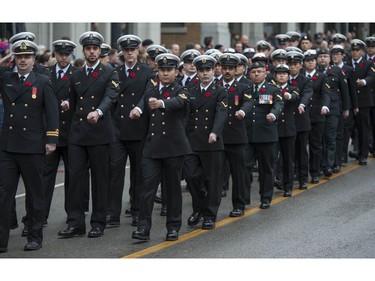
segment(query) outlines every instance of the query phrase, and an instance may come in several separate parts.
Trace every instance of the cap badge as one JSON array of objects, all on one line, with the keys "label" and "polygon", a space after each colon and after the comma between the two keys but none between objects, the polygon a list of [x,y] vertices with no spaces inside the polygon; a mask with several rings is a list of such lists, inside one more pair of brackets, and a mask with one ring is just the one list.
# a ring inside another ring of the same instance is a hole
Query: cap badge
[{"label": "cap badge", "polygon": [[157,54],[159,53],[159,49],[157,47],[155,50],[156,55]]},{"label": "cap badge", "polygon": [[23,42],[22,42],[20,46],[21,51],[22,50],[26,50],[27,48],[26,44]]},{"label": "cap badge", "polygon": [[130,38],[127,38],[127,44],[130,44],[131,42]]},{"label": "cap badge", "polygon": [[206,63],[206,59],[204,57],[202,60],[203,65],[204,64]]},{"label": "cap badge", "polygon": [[62,48],[66,49],[64,48],[66,48],[66,43],[64,41],[62,44]]},{"label": "cap badge", "polygon": [[167,63],[167,59],[166,55],[163,59],[163,63],[166,64]]},{"label": "cap badge", "polygon": [[192,59],[193,58],[195,57],[193,51],[190,55]]},{"label": "cap badge", "polygon": [[228,62],[230,59],[230,55],[228,55],[227,58]]},{"label": "cap badge", "polygon": [[93,36],[92,32],[89,36],[89,39],[92,40],[94,36]]}]

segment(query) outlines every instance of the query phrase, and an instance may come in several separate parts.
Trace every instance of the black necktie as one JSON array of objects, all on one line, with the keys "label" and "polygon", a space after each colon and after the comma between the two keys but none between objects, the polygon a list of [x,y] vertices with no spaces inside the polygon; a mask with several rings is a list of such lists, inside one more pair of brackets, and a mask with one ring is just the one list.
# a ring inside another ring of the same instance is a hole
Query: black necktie
[{"label": "black necktie", "polygon": [[87,76],[88,76],[93,72],[93,68],[87,68]]},{"label": "black necktie", "polygon": [[64,71],[60,69],[58,72],[58,80],[60,80],[62,78]]},{"label": "black necktie", "polygon": [[311,75],[309,74],[306,76],[310,79],[311,79]]},{"label": "black necktie", "polygon": [[227,83],[225,84],[225,88],[227,88],[228,89],[230,85]]},{"label": "black necktie", "polygon": [[23,76],[20,76],[19,80],[21,84],[24,83],[25,79],[25,76],[21,75]]},{"label": "black necktie", "polygon": [[204,94],[206,93],[206,91],[203,87],[201,92],[203,93],[201,94]]},{"label": "black necktie", "polygon": [[165,87],[163,86],[160,91],[160,94],[163,94],[165,91],[167,87]]},{"label": "black necktie", "polygon": [[217,78],[215,78],[214,81],[215,84],[218,84],[219,79]]},{"label": "black necktie", "polygon": [[255,85],[254,89],[254,93],[257,93],[258,91],[258,85]]},{"label": "black necktie", "polygon": [[190,77],[188,77],[185,82],[185,86],[184,84],[185,87],[190,81]]}]

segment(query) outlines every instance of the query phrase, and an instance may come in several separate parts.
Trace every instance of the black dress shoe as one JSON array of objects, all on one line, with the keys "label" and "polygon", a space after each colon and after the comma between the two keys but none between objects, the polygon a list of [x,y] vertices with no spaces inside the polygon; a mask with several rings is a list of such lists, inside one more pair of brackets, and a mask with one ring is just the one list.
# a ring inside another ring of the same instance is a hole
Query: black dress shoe
[{"label": "black dress shoe", "polygon": [[260,208],[263,209],[268,209],[270,207],[270,203],[266,202],[265,203],[261,203]]},{"label": "black dress shoe", "polygon": [[32,242],[29,242],[25,245],[24,250],[25,251],[31,251],[40,250],[38,249],[42,248],[42,244],[35,241],[30,241]]},{"label": "black dress shoe", "polygon": [[0,247],[0,253],[3,253],[7,252],[7,248],[5,247]]},{"label": "black dress shoe", "polygon": [[320,179],[318,176],[313,176],[311,182],[312,184],[316,184],[319,183]]},{"label": "black dress shoe", "polygon": [[323,171],[324,176],[327,177],[331,177],[333,173],[333,171],[331,167],[326,167]]},{"label": "black dress shoe", "polygon": [[275,180],[274,183],[274,187],[279,190],[284,190],[282,183],[278,180]]},{"label": "black dress shoe", "polygon": [[284,191],[283,197],[291,197],[292,195],[292,191],[290,190],[286,190],[288,191]]},{"label": "black dress shoe", "polygon": [[164,204],[163,204],[161,209],[160,216],[167,216],[167,206]]},{"label": "black dress shoe", "polygon": [[305,190],[309,187],[308,186],[307,182],[300,182],[299,187],[300,190]]},{"label": "black dress shoe", "polygon": [[230,213],[230,215],[228,216],[233,217],[240,217],[244,215],[244,210],[242,209],[233,209]]},{"label": "black dress shoe", "polygon": [[221,195],[221,197],[227,197],[227,195],[226,190],[222,190]]},{"label": "black dress shoe", "polygon": [[162,200],[161,196],[157,195],[156,194],[154,201],[154,202],[158,204],[162,204]]},{"label": "black dress shoe", "polygon": [[149,231],[147,231],[144,229],[138,229],[140,230],[133,231],[132,236],[133,239],[137,239],[139,240],[146,241],[150,240],[150,236],[148,235],[150,235]]},{"label": "black dress shoe", "polygon": [[98,227],[94,227],[89,231],[88,236],[90,238],[97,238],[103,236],[104,232],[104,229],[102,229]]},{"label": "black dress shoe", "polygon": [[367,165],[367,160],[365,158],[361,158],[361,160],[360,158],[358,164],[363,166],[366,165]]},{"label": "black dress shoe", "polygon": [[189,217],[188,222],[187,221],[188,226],[193,226],[197,225],[200,221],[202,217],[202,213],[197,212],[193,212],[191,216]]},{"label": "black dress shoe", "polygon": [[357,161],[359,158],[358,153],[357,152],[349,151],[348,155],[350,156],[348,157],[355,158]]},{"label": "black dress shoe", "polygon": [[27,237],[28,235],[28,226],[24,226],[24,228],[23,228],[21,236],[23,237]]},{"label": "black dress shoe", "polygon": [[202,224],[202,229],[206,230],[210,230],[215,228],[215,221],[211,219],[204,219],[203,223]]},{"label": "black dress shoe", "polygon": [[178,240],[179,236],[178,231],[176,230],[168,230],[166,237],[166,241],[174,241]]},{"label": "black dress shoe", "polygon": [[120,225],[120,220],[109,215],[106,218],[106,227],[108,228],[119,227]]},{"label": "black dress shoe", "polygon": [[133,216],[132,219],[131,225],[133,226],[137,226],[138,224],[138,220],[139,222],[138,216]]},{"label": "black dress shoe", "polygon": [[332,171],[334,173],[339,173],[341,169],[341,167],[339,166],[333,166]]},{"label": "black dress shoe", "polygon": [[63,238],[72,238],[76,236],[82,236],[86,234],[86,230],[85,229],[81,229],[73,227],[69,227],[65,230],[61,230],[57,235]]}]

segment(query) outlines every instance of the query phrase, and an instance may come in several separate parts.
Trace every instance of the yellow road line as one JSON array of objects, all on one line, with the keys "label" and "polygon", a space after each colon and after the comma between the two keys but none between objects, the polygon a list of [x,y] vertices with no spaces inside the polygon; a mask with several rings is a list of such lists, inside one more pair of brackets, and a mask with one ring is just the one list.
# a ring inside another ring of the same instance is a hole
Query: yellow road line
[{"label": "yellow road line", "polygon": [[[134,253],[127,255],[121,258],[140,258],[151,254],[163,249],[165,249],[193,238],[213,230],[196,229],[196,230],[190,232],[180,236],[178,241],[166,241],[156,245]],[[216,222],[216,228],[219,228],[242,219],[250,216],[262,210],[258,207],[254,207],[245,210],[244,216],[240,217],[229,217],[222,220]],[[308,189],[314,188],[331,180],[342,175],[360,167],[357,163],[353,163],[342,168],[340,173],[335,173],[329,178],[321,178],[318,184],[309,184]],[[281,195],[273,198],[271,205],[274,205],[290,198],[284,197]],[[293,197],[307,190],[299,190],[298,188],[293,190]],[[372,159],[368,159],[368,163],[374,160]]]}]

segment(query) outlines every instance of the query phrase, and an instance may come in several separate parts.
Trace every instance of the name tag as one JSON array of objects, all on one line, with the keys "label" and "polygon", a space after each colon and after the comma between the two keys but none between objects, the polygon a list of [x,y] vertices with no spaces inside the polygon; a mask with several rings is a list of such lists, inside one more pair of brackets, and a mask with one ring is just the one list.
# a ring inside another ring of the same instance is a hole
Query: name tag
[{"label": "name tag", "polygon": [[271,95],[259,95],[259,104],[272,104],[273,102],[273,96]]}]

